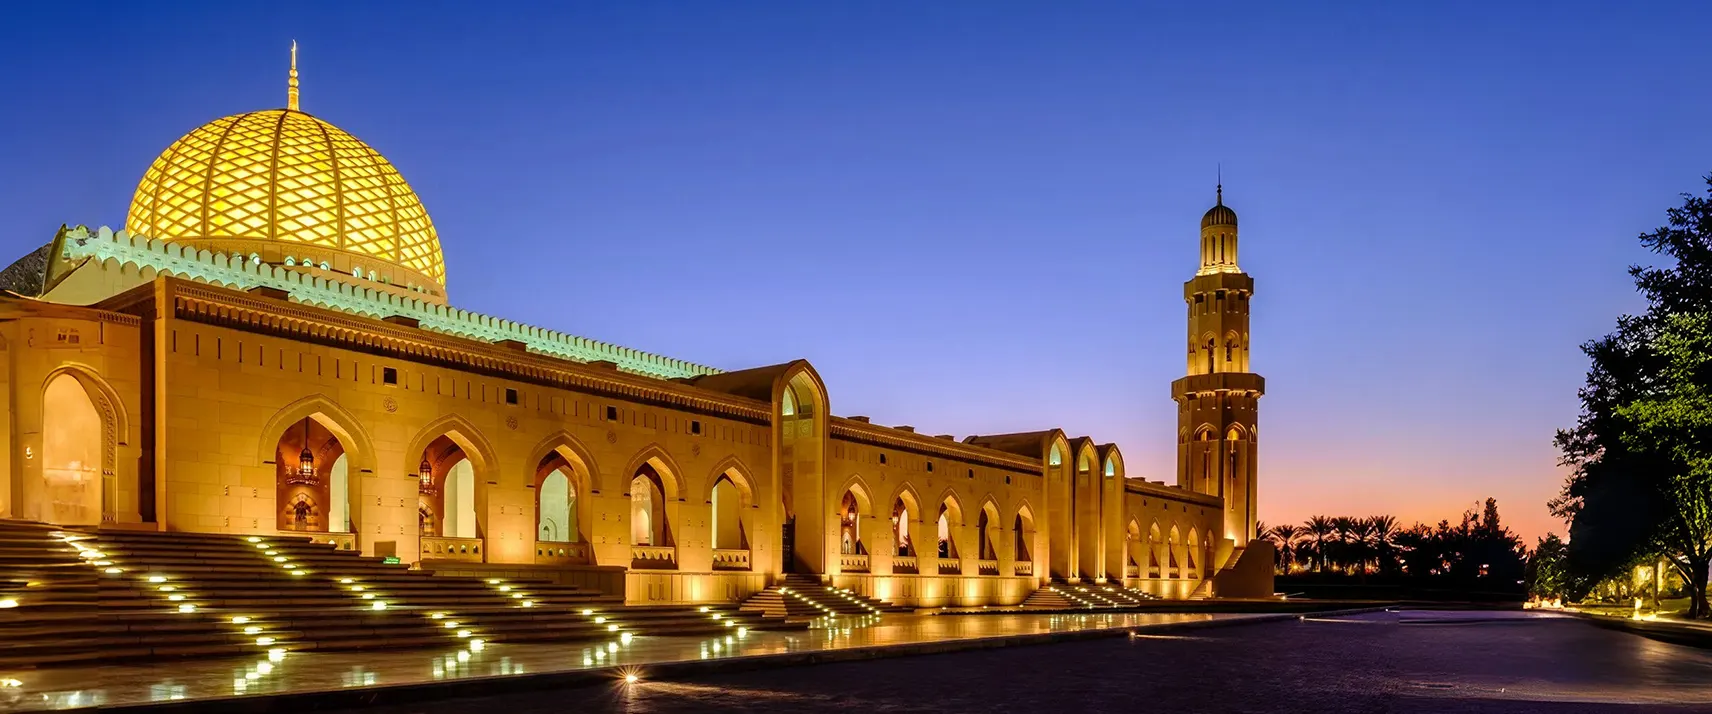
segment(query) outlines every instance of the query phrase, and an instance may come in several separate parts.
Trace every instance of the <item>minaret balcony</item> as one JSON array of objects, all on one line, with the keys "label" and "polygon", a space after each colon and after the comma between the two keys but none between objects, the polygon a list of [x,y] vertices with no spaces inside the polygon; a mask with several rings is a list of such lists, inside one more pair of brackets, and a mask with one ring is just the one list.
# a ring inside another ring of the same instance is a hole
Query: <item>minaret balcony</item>
[{"label": "minaret balcony", "polygon": [[1188,393],[1218,392],[1254,392],[1262,395],[1265,390],[1265,379],[1259,375],[1252,373],[1227,372],[1185,376],[1172,382],[1172,393],[1174,398],[1179,398]]}]

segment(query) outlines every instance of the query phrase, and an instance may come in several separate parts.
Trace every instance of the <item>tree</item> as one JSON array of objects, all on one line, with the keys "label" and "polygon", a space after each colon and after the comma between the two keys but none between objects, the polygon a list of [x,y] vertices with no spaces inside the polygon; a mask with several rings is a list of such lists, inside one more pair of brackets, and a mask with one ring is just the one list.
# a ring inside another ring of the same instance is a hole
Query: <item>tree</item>
[{"label": "tree", "polygon": [[1373,555],[1377,563],[1380,574],[1390,574],[1396,570],[1397,564],[1395,539],[1399,531],[1396,517],[1388,515],[1370,517],[1368,520],[1372,535]]},{"label": "tree", "polygon": [[1288,573],[1291,566],[1298,562],[1299,557],[1297,540],[1301,534],[1301,530],[1297,527],[1288,523],[1270,528],[1265,533],[1266,537],[1274,543],[1276,555],[1276,564],[1281,572]]},{"label": "tree", "polygon": [[1528,561],[1526,569],[1526,579],[1529,595],[1545,600],[1556,600],[1566,596],[1569,582],[1566,562],[1569,549],[1555,533],[1548,533],[1546,537],[1540,538]]},{"label": "tree", "polygon": [[[1575,596],[1584,595],[1591,586],[1643,557],[1665,557],[1689,584],[1689,618],[1712,618],[1706,595],[1708,569],[1712,564],[1712,200],[1685,194],[1683,207],[1669,209],[1667,225],[1640,237],[1645,246],[1676,261],[1671,266],[1629,269],[1639,290],[1649,299],[1645,314],[1619,318],[1616,332],[1582,347],[1592,363],[1580,395],[1583,409],[1575,428],[1559,432],[1556,443],[1572,471],[1559,498],[1552,502],[1553,511],[1571,522],[1567,562]],[[1712,197],[1712,176],[1707,176],[1708,195]]]},{"label": "tree", "polygon": [[1308,537],[1312,539],[1313,555],[1317,570],[1322,573],[1328,565],[1326,549],[1326,540],[1333,534],[1334,526],[1331,519],[1325,516],[1317,515],[1307,520],[1303,527]]}]

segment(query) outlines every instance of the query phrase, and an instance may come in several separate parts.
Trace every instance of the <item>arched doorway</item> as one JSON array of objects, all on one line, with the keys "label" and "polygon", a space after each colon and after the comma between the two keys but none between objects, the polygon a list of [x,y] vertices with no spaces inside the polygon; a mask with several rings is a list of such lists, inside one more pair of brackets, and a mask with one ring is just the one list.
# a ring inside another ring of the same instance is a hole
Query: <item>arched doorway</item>
[{"label": "arched doorway", "polygon": [[107,442],[101,414],[90,395],[76,377],[62,372],[50,379],[44,393],[41,469],[45,488],[46,507],[42,510],[48,522],[65,525],[97,525],[102,522],[105,484],[103,476],[104,448]]},{"label": "arched doorway", "polygon": [[904,496],[900,496],[895,502],[891,519],[897,556],[912,556],[916,554],[912,544],[910,531],[913,518],[909,504]]},{"label": "arched doorway", "polygon": [[[538,543],[583,543],[590,539],[582,531],[591,521],[593,515],[588,502],[591,491],[591,469],[584,451],[569,435],[561,432],[546,439],[533,451],[539,455],[532,473],[536,515],[536,539]],[[537,548],[537,556],[557,557],[576,550],[560,548]]]},{"label": "arched doorway", "polygon": [[716,480],[711,494],[713,543],[714,549],[733,550],[749,550],[749,525],[747,516],[751,503],[745,489],[734,480],[731,472],[720,474]]},{"label": "arched doorway", "polygon": [[861,504],[853,490],[846,490],[840,504],[837,515],[839,526],[840,553],[846,555],[867,553],[862,537],[860,520],[863,514]]},{"label": "arched doorway", "polygon": [[640,546],[673,546],[670,522],[666,513],[667,495],[666,486],[657,468],[651,463],[643,463],[632,477],[630,489],[631,501],[631,535],[633,544]]},{"label": "arched doorway", "polygon": [[276,530],[292,532],[349,532],[351,528],[349,500],[349,461],[344,443],[317,418],[310,416],[286,427],[279,438],[274,459],[276,474]]},{"label": "arched doorway", "polygon": [[419,489],[419,520],[425,534],[453,538],[477,538],[481,536],[476,504],[476,480],[475,466],[464,448],[446,434],[432,440],[424,450],[418,467]]},{"label": "arched doorway", "polygon": [[1033,541],[1035,530],[1032,514],[1025,505],[1019,509],[1014,519],[1014,560],[1018,562],[1033,562]]},{"label": "arched doorway", "polygon": [[549,542],[573,542],[577,540],[574,504],[576,492],[567,473],[561,467],[553,470],[542,479],[537,492],[538,497],[537,540]]},{"label": "arched doorway", "polygon": [[961,527],[963,522],[960,506],[952,496],[947,496],[941,504],[936,521],[938,557],[948,559],[955,559],[960,557],[955,535],[955,529]]},{"label": "arched doorway", "polygon": [[998,560],[997,540],[993,535],[1000,525],[997,509],[991,501],[983,504],[977,520],[978,554],[978,560]]}]

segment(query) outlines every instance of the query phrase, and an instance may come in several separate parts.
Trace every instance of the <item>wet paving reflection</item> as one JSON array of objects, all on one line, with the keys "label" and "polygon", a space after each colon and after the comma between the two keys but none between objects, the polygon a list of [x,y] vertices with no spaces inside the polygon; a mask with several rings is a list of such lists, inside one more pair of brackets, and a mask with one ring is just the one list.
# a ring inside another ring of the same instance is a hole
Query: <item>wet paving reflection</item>
[{"label": "wet paving reflection", "polygon": [[587,669],[613,669],[615,679],[627,672],[645,672],[648,664],[953,640],[1117,628],[1137,628],[1192,621],[1244,619],[1254,615],[1118,613],[1018,614],[996,615],[932,614],[896,614],[818,619],[808,630],[752,631],[739,627],[716,637],[644,637],[623,633],[607,641],[560,644],[503,644],[474,639],[457,648],[387,652],[327,653],[294,653],[278,648],[252,658],[176,662],[157,664],[68,668],[0,674],[0,707],[9,710],[54,710],[190,699],[225,698],[262,694],[295,693]]}]

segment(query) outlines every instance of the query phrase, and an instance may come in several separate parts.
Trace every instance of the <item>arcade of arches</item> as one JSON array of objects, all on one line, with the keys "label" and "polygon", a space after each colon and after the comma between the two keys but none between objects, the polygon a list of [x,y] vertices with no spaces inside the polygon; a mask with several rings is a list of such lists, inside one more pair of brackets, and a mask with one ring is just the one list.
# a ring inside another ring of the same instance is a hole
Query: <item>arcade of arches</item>
[{"label": "arcade of arches", "polygon": [[[952,438],[835,415],[830,389],[804,360],[727,372],[447,307],[437,235],[423,212],[404,255],[369,229],[329,238],[280,223],[255,234],[212,239],[158,216],[134,224],[152,235],[64,228],[37,258],[0,272],[0,345],[11,403],[0,436],[12,457],[0,465],[0,516],[73,525],[239,534],[293,534],[434,569],[545,568],[622,592],[632,602],[694,602],[747,597],[789,573],[810,574],[883,600],[919,606],[1013,604],[1051,580],[1116,582],[1171,598],[1270,591],[1271,557],[1255,539],[1256,402],[1265,384],[1248,370],[1247,312],[1254,282],[1237,268],[1235,214],[1221,200],[1202,220],[1202,268],[1185,287],[1192,351],[1173,392],[1180,416],[1176,486],[1129,476],[1118,446],[1053,430]],[[1265,582],[1238,577],[1249,560],[1264,561]]]}]

